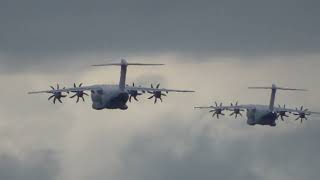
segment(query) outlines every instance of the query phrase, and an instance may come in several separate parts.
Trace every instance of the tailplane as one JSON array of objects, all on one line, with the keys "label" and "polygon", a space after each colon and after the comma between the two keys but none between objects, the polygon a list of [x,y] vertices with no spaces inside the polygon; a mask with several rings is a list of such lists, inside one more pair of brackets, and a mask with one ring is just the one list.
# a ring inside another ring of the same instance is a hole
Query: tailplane
[{"label": "tailplane", "polygon": [[126,80],[127,66],[156,66],[163,65],[165,64],[160,64],[144,63],[128,63],[125,59],[121,59],[121,62],[119,63],[111,63],[103,64],[91,65],[94,66],[121,66],[120,78],[119,87],[122,90],[126,89],[125,88]]},{"label": "tailplane", "polygon": [[300,89],[290,88],[278,87],[274,84],[273,83],[271,87],[249,87],[249,89],[271,89],[272,93],[271,91],[271,96],[270,100],[269,109],[272,110],[274,109],[275,99],[277,90],[283,90],[298,91],[308,91],[305,89]]}]

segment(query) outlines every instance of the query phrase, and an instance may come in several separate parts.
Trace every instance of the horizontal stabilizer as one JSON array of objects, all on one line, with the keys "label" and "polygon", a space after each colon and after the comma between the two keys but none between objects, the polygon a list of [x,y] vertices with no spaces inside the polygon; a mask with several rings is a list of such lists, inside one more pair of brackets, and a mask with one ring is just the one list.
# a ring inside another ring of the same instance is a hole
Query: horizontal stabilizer
[{"label": "horizontal stabilizer", "polygon": [[306,91],[308,90],[302,89],[288,88],[278,87],[274,84],[273,83],[271,87],[249,87],[249,89],[270,89],[271,91],[271,96],[270,100],[269,109],[272,111],[274,108],[275,101],[276,95],[277,90],[284,90],[299,91]]},{"label": "horizontal stabilizer", "polygon": [[125,59],[121,59],[121,62],[119,63],[111,63],[101,64],[91,65],[94,66],[121,66],[120,78],[119,87],[122,90],[126,89],[125,88],[126,80],[127,66],[158,66],[163,65],[165,64],[161,64],[145,63],[128,63]]},{"label": "horizontal stabilizer", "polygon": [[122,59],[120,63],[109,63],[103,64],[91,65],[94,66],[123,66],[121,65],[128,66],[132,66],[130,65],[135,66],[156,66],[163,65],[165,64],[161,64],[147,63],[128,63],[126,60]]},{"label": "horizontal stabilizer", "polygon": [[94,66],[119,66],[124,65],[131,66],[129,65],[138,66],[153,66],[166,65],[164,64],[153,64],[139,63],[129,63],[125,64],[117,63],[110,63],[108,64],[103,64],[91,65]]},{"label": "horizontal stabilizer", "polygon": [[249,89],[269,89],[273,90],[271,89],[278,90],[285,90],[300,91],[308,91],[306,89],[302,89],[290,88],[278,87],[275,85],[270,86],[272,87],[249,87]]}]

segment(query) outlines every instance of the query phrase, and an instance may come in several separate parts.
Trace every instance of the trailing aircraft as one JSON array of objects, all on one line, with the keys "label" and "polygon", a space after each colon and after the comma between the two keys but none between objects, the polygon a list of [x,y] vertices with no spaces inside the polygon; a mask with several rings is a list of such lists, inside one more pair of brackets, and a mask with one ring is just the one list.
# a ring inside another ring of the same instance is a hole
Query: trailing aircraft
[{"label": "trailing aircraft", "polygon": [[269,105],[242,105],[237,102],[228,106],[223,106],[221,102],[219,105],[216,101],[213,106],[199,107],[194,107],[197,109],[209,109],[212,114],[212,117],[217,117],[219,120],[219,116],[225,116],[224,111],[226,110],[231,112],[230,116],[234,116],[236,118],[240,116],[242,117],[242,112],[246,111],[247,121],[247,125],[263,125],[276,126],[276,121],[280,118],[283,122],[285,117],[289,117],[288,113],[292,114],[296,116],[295,120],[300,120],[301,124],[304,120],[308,120],[307,116],[309,116],[312,114],[320,114],[319,112],[313,112],[306,109],[302,106],[299,108],[292,109],[288,109],[285,105],[283,107],[279,105],[275,108],[275,102],[276,94],[277,90],[300,91],[307,91],[304,89],[300,89],[286,88],[278,87],[274,84],[270,87],[249,87],[249,89],[271,89],[271,96]]}]

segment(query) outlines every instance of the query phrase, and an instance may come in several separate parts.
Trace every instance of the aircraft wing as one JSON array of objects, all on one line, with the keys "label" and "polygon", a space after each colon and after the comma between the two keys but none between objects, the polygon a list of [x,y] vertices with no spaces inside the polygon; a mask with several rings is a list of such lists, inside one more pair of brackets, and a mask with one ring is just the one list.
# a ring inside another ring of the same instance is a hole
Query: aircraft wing
[{"label": "aircraft wing", "polygon": [[148,92],[153,91],[170,92],[194,92],[196,91],[190,90],[177,90],[173,89],[157,88],[150,88],[142,87],[126,86],[125,89],[131,91],[144,91]]},{"label": "aircraft wing", "polygon": [[220,106],[216,104],[216,106],[203,106],[193,107],[196,109],[216,109],[229,110],[240,109],[247,110],[256,109],[256,107],[252,105],[240,105],[228,106],[224,106],[220,105]]},{"label": "aircraft wing", "polygon": [[39,91],[28,92],[28,94],[32,94],[47,93],[52,93],[63,92],[68,93],[68,92],[85,91],[98,90],[102,88],[98,86],[86,86],[80,87],[68,88],[58,89],[60,88],[54,89],[51,85],[51,90],[47,90]]},{"label": "aircraft wing", "polygon": [[303,110],[303,108],[299,109],[292,109],[284,108],[276,107],[273,109],[277,112],[279,112],[284,111],[282,112],[296,113],[301,114],[299,113],[312,114],[319,114],[320,116],[320,112],[314,112],[307,110],[309,109]]}]

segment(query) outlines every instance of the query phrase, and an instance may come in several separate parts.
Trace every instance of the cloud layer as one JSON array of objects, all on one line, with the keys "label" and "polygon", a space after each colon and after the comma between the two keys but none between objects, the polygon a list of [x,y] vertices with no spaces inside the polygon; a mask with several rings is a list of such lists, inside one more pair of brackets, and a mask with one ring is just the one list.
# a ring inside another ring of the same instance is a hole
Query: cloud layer
[{"label": "cloud layer", "polygon": [[[294,88],[306,88],[311,91],[305,93],[281,92],[277,94],[277,104],[285,104],[292,108],[302,105],[319,112],[320,87],[317,81],[320,66],[319,57],[320,44],[319,3],[315,1],[283,0],[255,1],[246,0],[214,1],[204,0],[196,1],[168,0],[156,1],[144,0],[132,1],[112,0],[106,1],[62,0],[50,1],[31,0],[27,1],[5,0],[0,5],[0,82],[2,86],[0,96],[0,179],[13,180],[35,180],[39,179],[64,180],[112,179],[116,180],[211,179],[257,179],[262,180],[281,179],[286,180],[317,179],[320,160],[318,154],[320,150],[319,138],[320,116],[314,116],[302,125],[290,119],[285,122],[280,122],[276,128],[246,125],[244,118],[235,120],[228,117],[218,120],[212,120],[207,112],[193,110],[194,105],[209,105],[216,101],[227,103],[233,102],[267,104],[271,92],[246,90],[248,86],[277,84]],[[137,103],[129,104],[128,111],[93,111],[89,101],[77,104],[69,98],[63,104],[55,105],[47,101],[48,95],[32,96],[25,94],[29,91],[45,89],[57,83],[66,86],[82,82],[86,85],[118,82],[119,69],[87,68],[91,64],[117,60],[122,56],[133,62],[159,62],[169,64],[161,68],[128,68],[128,85],[133,82],[146,86],[160,82],[162,87],[197,90],[196,94],[169,94],[162,104],[154,105],[144,97]]]},{"label": "cloud layer", "polygon": [[210,56],[214,55],[227,56],[284,55],[318,53],[320,47],[319,3],[315,1],[286,0],[256,1],[247,0],[241,1],[232,0],[228,1],[211,1],[207,0],[193,1],[172,0],[168,1],[149,1],[145,0],[133,1],[121,1],[115,0],[103,1],[97,0],[93,1],[73,0],[63,1],[59,0],[54,2],[33,0],[27,2],[16,0],[12,1],[5,1],[0,8],[0,20],[1,24],[0,35],[0,59],[1,65],[4,69],[25,68],[39,64],[45,64],[49,61],[58,61],[72,64],[80,61],[75,58],[71,61],[71,56],[101,53],[108,58],[138,55],[170,53],[197,56]]},{"label": "cloud layer", "polygon": [[271,93],[262,91],[249,91],[246,87],[250,85],[268,85],[274,82],[280,85],[298,88],[307,88],[312,91],[306,93],[278,92],[277,103],[281,104],[286,103],[289,108],[304,105],[313,110],[319,110],[319,85],[309,80],[319,76],[319,62],[313,58],[304,57],[304,63],[298,59],[291,59],[292,63],[288,64],[286,57],[278,57],[268,61],[244,62],[238,59],[220,59],[210,58],[205,62],[197,64],[192,62],[181,64],[176,56],[163,58],[151,56],[147,59],[172,62],[168,67],[150,69],[129,68],[128,83],[135,82],[146,86],[152,83],[160,82],[164,87],[179,88],[191,88],[198,91],[194,94],[169,94],[162,104],[155,105],[145,97],[140,99],[140,103],[130,103],[128,111],[95,111],[90,108],[90,102],[77,104],[68,98],[63,105],[54,105],[46,100],[48,95],[31,96],[25,95],[28,90],[44,89],[55,81],[70,86],[74,82],[95,83],[118,82],[118,69],[102,70],[93,69],[89,71],[54,75],[44,72],[38,74],[32,73],[1,76],[0,80],[3,84],[15,82],[15,88],[4,88],[1,93],[0,116],[0,151],[0,178],[25,179],[77,179],[81,180],[94,179],[113,179],[117,180],[132,179],[211,179],[215,178],[240,179],[314,179],[318,176],[319,158],[317,154],[320,147],[318,142],[320,123],[319,117],[313,116],[311,120],[301,125],[290,118],[285,122],[280,122],[276,128],[256,126],[246,126],[244,118],[235,120],[229,117],[214,121],[206,111],[194,111],[192,107],[196,105],[209,105],[215,100],[226,104],[238,100],[242,103],[267,103]]}]

